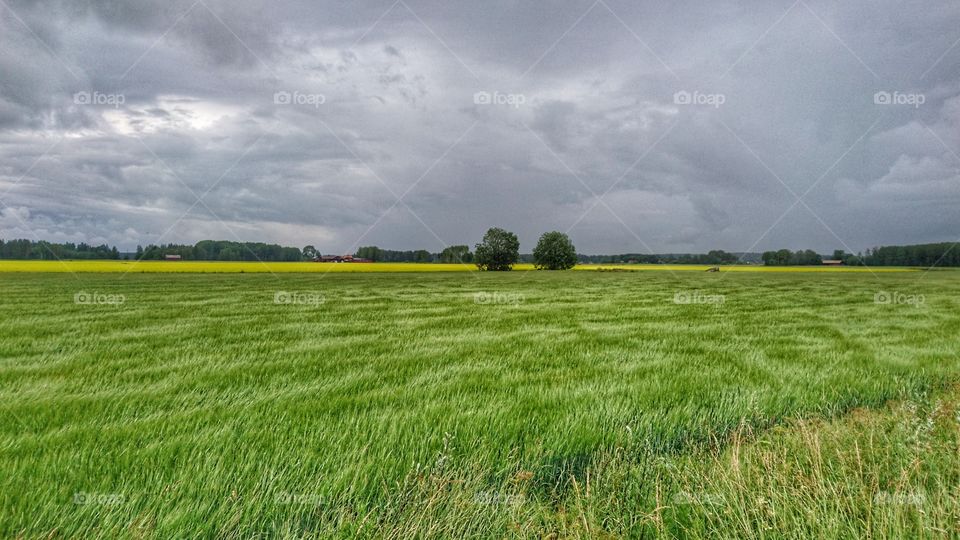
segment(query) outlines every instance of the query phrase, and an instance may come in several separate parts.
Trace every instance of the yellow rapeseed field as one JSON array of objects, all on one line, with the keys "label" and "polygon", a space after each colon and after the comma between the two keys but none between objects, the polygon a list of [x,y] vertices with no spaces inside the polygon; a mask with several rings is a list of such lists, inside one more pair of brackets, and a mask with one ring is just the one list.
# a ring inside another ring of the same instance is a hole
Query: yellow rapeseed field
[{"label": "yellow rapeseed field", "polygon": [[[461,272],[478,270],[473,264],[368,263],[263,262],[173,261],[93,261],[77,260],[55,261],[27,260],[23,261],[5,260],[0,262],[0,272],[77,273],[324,273],[415,272]],[[797,267],[767,267],[755,265],[720,266],[720,272],[902,272],[916,270],[907,268],[819,267],[815,266]],[[587,271],[706,271],[710,265],[677,265],[627,264],[601,265],[577,265],[574,270]],[[534,270],[533,264],[517,264],[514,269],[520,271]]]}]

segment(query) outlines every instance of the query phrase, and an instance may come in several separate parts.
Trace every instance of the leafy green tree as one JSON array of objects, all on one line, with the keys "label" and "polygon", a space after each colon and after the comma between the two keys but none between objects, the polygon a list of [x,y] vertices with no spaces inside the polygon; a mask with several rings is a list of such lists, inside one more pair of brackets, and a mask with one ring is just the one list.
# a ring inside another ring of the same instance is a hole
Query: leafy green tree
[{"label": "leafy green tree", "polygon": [[368,259],[375,262],[380,262],[384,260],[383,254],[383,250],[375,246],[365,246],[357,249],[355,256],[361,258]]},{"label": "leafy green tree", "polygon": [[500,228],[490,228],[484,236],[482,242],[475,245],[475,263],[481,270],[494,271],[509,271],[519,258],[519,240],[515,234]]},{"label": "leafy green tree", "polygon": [[283,247],[281,253],[281,260],[285,262],[298,262],[304,260],[300,249],[293,247]]},{"label": "leafy green tree", "polygon": [[566,234],[556,231],[543,233],[533,253],[535,266],[539,269],[556,270],[564,270],[572,268],[577,262],[576,250],[570,239]]},{"label": "leafy green tree", "polygon": [[302,250],[302,255],[304,259],[311,260],[315,259],[320,257],[320,253],[315,247],[311,245],[306,245]]},{"label": "leafy green tree", "polygon": [[793,255],[791,251],[787,249],[781,249],[776,252],[777,262],[778,265],[790,265],[793,258]]},{"label": "leafy green tree", "polygon": [[432,256],[430,252],[426,250],[418,250],[414,252],[414,262],[421,263],[428,263],[432,261]]},{"label": "leafy green tree", "polygon": [[806,266],[821,265],[823,260],[821,255],[812,250],[799,250],[795,252],[786,249],[782,249],[775,252],[771,251],[763,252],[762,259],[765,265],[772,266],[785,266],[789,265]]},{"label": "leafy green tree", "polygon": [[473,261],[473,255],[469,250],[469,246],[465,245],[456,245],[445,248],[440,255],[440,263],[468,263]]}]

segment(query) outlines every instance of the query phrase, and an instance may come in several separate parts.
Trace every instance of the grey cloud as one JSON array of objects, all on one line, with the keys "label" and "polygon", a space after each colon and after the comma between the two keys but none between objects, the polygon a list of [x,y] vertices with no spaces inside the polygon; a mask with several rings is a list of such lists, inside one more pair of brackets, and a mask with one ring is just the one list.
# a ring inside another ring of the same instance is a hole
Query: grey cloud
[{"label": "grey cloud", "polygon": [[[950,48],[960,36],[960,6],[919,2],[825,2],[789,3],[680,1],[659,5],[616,0],[555,2],[549,10],[537,3],[420,1],[384,2],[143,1],[12,1],[0,16],[0,194],[8,209],[0,215],[0,237],[21,236],[117,243],[126,250],[149,242],[194,241],[207,236],[317,245],[323,251],[347,250],[356,243],[440,250],[444,243],[475,243],[489,225],[516,229],[526,251],[545,229],[569,230],[581,252],[738,250],[775,248],[860,249],[883,243],[955,240],[960,162],[960,47]],[[923,106],[876,105],[877,91],[923,94]],[[674,103],[679,90],[725,96],[720,107]],[[74,94],[83,91],[124,96],[117,106],[75,103]],[[523,97],[523,103],[474,103],[477,92]],[[812,185],[803,205],[784,213]]]}]

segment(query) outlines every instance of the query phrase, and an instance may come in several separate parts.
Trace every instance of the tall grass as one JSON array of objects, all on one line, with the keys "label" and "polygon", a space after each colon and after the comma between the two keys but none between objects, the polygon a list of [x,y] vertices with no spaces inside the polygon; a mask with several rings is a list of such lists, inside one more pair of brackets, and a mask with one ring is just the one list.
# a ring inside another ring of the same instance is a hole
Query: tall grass
[{"label": "tall grass", "polygon": [[[941,387],[958,374],[956,273],[861,275],[857,274],[537,273],[514,274],[294,275],[3,275],[0,325],[0,535],[137,537],[370,535],[405,537],[672,534],[710,530],[713,525],[667,509],[664,466],[725,446],[732,433],[773,427],[795,417],[830,416]],[[923,297],[923,303],[876,303],[876,295],[889,292]]]}]

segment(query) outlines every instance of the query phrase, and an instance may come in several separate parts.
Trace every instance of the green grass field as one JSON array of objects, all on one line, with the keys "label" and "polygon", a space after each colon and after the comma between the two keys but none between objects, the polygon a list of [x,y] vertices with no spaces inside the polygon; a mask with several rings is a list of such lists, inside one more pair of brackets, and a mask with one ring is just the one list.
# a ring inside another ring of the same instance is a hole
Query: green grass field
[{"label": "green grass field", "polygon": [[[934,412],[960,373],[960,272],[886,273],[567,272],[355,274],[3,274],[0,283],[0,537],[439,537],[529,537],[712,536],[755,537],[946,536],[958,533],[957,501],[960,429]],[[893,399],[915,404],[912,415],[882,408]],[[860,424],[845,423],[856,408],[874,408]],[[920,443],[912,423],[933,426]],[[826,442],[812,445],[808,431]]]}]

